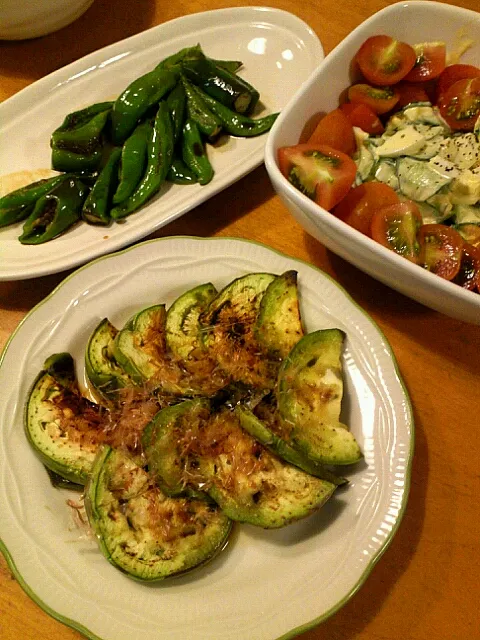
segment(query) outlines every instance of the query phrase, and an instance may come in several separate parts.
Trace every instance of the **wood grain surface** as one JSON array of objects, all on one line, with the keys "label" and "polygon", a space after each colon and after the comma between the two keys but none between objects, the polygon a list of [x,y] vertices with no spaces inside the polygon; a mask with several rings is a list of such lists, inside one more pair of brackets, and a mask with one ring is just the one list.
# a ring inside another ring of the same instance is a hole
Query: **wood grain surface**
[{"label": "wood grain surface", "polygon": [[[339,612],[319,626],[300,636],[301,640],[480,640],[480,327],[450,319],[411,300],[382,285],[333,254],[304,232],[276,197],[263,165],[223,192],[150,237],[171,235],[224,236],[247,238],[262,242],[293,257],[303,259],[331,274],[376,321],[392,346],[414,407],[416,445],[410,495],[407,510],[397,534],[361,589]],[[229,0],[178,0],[173,3],[162,0],[95,0],[86,13],[73,24],[48,36],[28,41],[0,42],[0,100],[4,100],[49,73],[97,49],[177,17],[201,11],[238,6]],[[46,614],[20,587],[0,553],[0,639],[5,640],[79,640],[82,636]],[[271,0],[267,5],[294,13],[314,28],[327,53],[367,17],[391,3],[381,0],[350,2],[339,0]],[[27,312],[64,279],[66,272],[33,280],[0,283],[0,349]],[[458,0],[454,4],[478,11],[478,0]],[[261,4],[247,1],[242,5]]]}]

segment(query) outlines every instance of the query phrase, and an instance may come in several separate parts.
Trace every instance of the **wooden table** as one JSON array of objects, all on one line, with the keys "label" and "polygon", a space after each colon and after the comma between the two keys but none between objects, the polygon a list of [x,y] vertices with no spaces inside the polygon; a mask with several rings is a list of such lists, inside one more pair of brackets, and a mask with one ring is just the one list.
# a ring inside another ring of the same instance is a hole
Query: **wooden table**
[{"label": "wooden table", "polygon": [[[399,531],[363,587],[335,616],[300,637],[305,640],[472,640],[480,637],[480,522],[478,500],[480,493],[480,327],[457,322],[426,308],[385,287],[326,250],[298,226],[274,194],[265,170],[262,166],[241,181],[154,235],[238,236],[259,241],[296,258],[304,259],[331,274],[377,322],[392,346],[413,403],[416,425],[416,444],[409,504]],[[0,100],[7,98],[36,80],[86,54],[155,25],[186,14],[241,4],[227,0],[178,0],[174,4],[158,0],[97,0],[78,21],[58,32],[33,41],[0,43]],[[0,560],[0,637],[4,640],[75,640],[81,635],[53,619],[32,602],[12,576],[2,556]],[[297,14],[317,32],[327,53],[368,16],[390,4],[385,0],[365,0],[358,2],[291,0],[272,0],[266,4]],[[26,313],[65,277],[65,272],[34,280],[0,283],[0,349]],[[454,3],[473,10],[478,9],[478,0],[458,0]],[[243,4],[260,4],[244,0]]]}]

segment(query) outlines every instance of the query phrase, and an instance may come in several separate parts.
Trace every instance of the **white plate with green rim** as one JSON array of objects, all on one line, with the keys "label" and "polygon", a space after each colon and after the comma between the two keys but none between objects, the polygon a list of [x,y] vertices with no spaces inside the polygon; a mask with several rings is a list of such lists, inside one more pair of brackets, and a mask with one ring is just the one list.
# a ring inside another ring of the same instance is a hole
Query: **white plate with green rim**
[{"label": "white plate with green rim", "polygon": [[[254,117],[281,111],[293,94],[310,75],[324,56],[322,45],[311,28],[291,13],[269,7],[237,7],[192,14],[170,21],[90,54],[34,83],[0,105],[0,194],[14,189],[12,180],[1,177],[18,172],[44,170],[50,167],[50,136],[67,114],[94,103],[114,99],[135,79],[154,68],[159,61],[185,47],[200,44],[205,53],[213,58],[239,60],[244,64],[238,73],[257,88],[263,108]],[[216,174],[208,185],[166,185],[149,203],[119,224],[101,227],[80,223],[56,239],[41,245],[22,246],[18,240],[23,222],[0,229],[0,281],[31,278],[72,268],[99,256],[129,245],[169,223],[241,178],[263,162],[266,135],[252,138],[222,138],[222,143],[207,149]]]},{"label": "white plate with green rim", "polygon": [[[309,264],[290,258],[260,244],[238,239],[173,237],[145,242],[115,254],[95,260],[70,275],[22,321],[4,349],[0,364],[0,385],[4,399],[0,406],[0,547],[20,585],[46,612],[89,637],[105,640],[246,640],[269,640],[292,637],[324,620],[346,603],[366,579],[395,534],[406,507],[413,454],[413,420],[410,402],[389,344],[371,318],[329,276]],[[359,441],[366,459],[348,470],[349,485],[340,491],[317,513],[283,529],[266,531],[239,524],[227,548],[205,567],[154,586],[134,582],[110,565],[98,550],[96,541],[74,526],[67,499],[78,495],[52,486],[43,467],[31,449],[23,431],[23,407],[30,386],[48,356],[57,352],[71,352],[83,380],[83,352],[90,333],[104,316],[118,327],[137,310],[155,303],[169,304],[186,289],[210,281],[219,288],[247,272],[267,271],[278,274],[296,269],[306,331],[338,326],[347,334],[344,353],[345,393],[342,416]]]}]

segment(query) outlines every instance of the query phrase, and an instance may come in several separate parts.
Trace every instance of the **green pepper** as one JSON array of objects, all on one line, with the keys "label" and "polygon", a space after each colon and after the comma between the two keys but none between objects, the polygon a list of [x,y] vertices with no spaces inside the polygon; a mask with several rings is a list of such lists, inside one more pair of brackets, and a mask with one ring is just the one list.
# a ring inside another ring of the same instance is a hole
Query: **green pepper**
[{"label": "green pepper", "polygon": [[48,193],[38,199],[32,212],[24,223],[23,232],[19,239],[22,244],[40,244],[55,238],[73,225],[76,221],[80,219],[82,206],[89,190],[78,178],[71,177],[61,182]]},{"label": "green pepper", "polygon": [[169,94],[166,99],[173,125],[175,144],[178,140],[182,129],[185,116],[186,100],[186,94],[184,86],[182,82],[178,82],[174,89]]},{"label": "green pepper", "polygon": [[147,159],[148,143],[152,128],[152,124],[149,120],[139,124],[125,142],[122,148],[119,172],[119,183],[116,191],[113,197],[113,203],[118,204],[126,200],[134,192],[140,181],[144,172]]},{"label": "green pepper", "polygon": [[171,165],[167,174],[167,180],[175,184],[179,184],[183,185],[188,184],[192,184],[198,182],[197,176],[194,172],[190,170],[182,159],[178,157],[174,157],[172,161]]},{"label": "green pepper", "polygon": [[133,131],[139,121],[151,107],[155,106],[176,84],[178,77],[178,72],[161,68],[157,68],[138,78],[129,85],[114,102],[112,110],[112,137],[114,145],[122,145]]},{"label": "green pepper", "polygon": [[39,197],[47,193],[60,182],[66,179],[66,175],[53,176],[53,177],[36,181],[11,192],[0,198],[0,227],[6,226],[24,219],[29,215]]},{"label": "green pepper", "polygon": [[235,73],[243,66],[243,62],[234,60],[226,60],[212,59],[215,64],[220,67],[227,70],[231,73]]},{"label": "green pepper", "polygon": [[88,195],[82,207],[81,217],[89,224],[107,225],[110,221],[110,211],[112,203],[112,198],[117,186],[118,180],[118,166],[122,152],[121,147],[116,147],[112,151],[105,165]]},{"label": "green pepper", "polygon": [[92,171],[98,168],[102,161],[103,151],[99,149],[88,155],[75,153],[64,149],[53,148],[51,157],[52,167],[54,170],[75,173],[85,171]]},{"label": "green pepper", "polygon": [[204,142],[203,141],[198,126],[194,120],[187,118],[184,125],[181,139],[182,141],[182,156],[183,160],[187,166],[197,177],[200,184],[204,185],[212,180],[214,173],[213,168],[208,158]]},{"label": "green pepper", "polygon": [[184,48],[162,60],[157,66],[156,69],[167,69],[178,68],[184,60],[195,59],[201,58],[205,57],[200,44],[198,44],[193,46]]},{"label": "green pepper", "polygon": [[193,88],[204,100],[206,104],[215,115],[221,120],[223,128],[228,134],[241,137],[252,137],[260,135],[270,130],[278,116],[278,113],[270,114],[261,118],[251,118],[242,114],[236,113],[207,94],[199,88],[195,86]]},{"label": "green pepper", "polygon": [[188,117],[196,122],[201,134],[205,135],[209,141],[214,141],[222,131],[222,122],[209,108],[199,92],[194,91],[192,84],[182,75],[182,81],[186,94],[186,104]]},{"label": "green pepper", "polygon": [[200,87],[203,91],[217,100],[226,106],[239,113],[251,113],[259,100],[259,93],[254,87],[234,73],[215,64],[213,60],[205,58],[194,60],[185,60],[182,64],[182,69],[186,76],[196,85]]},{"label": "green pepper", "polygon": [[173,127],[168,107],[166,101],[162,100],[159,104],[148,146],[147,166],[143,177],[138,187],[128,199],[111,210],[111,218],[119,219],[129,215],[138,209],[157,193],[165,180],[172,161],[174,145],[174,138]]},{"label": "green pepper", "polygon": [[102,146],[101,141],[101,135],[107,122],[112,106],[113,102],[105,102],[92,105],[84,109],[68,114],[65,118],[61,126],[56,129],[53,133],[50,142],[52,149],[56,149],[65,150],[77,154],[88,156],[95,152]]}]

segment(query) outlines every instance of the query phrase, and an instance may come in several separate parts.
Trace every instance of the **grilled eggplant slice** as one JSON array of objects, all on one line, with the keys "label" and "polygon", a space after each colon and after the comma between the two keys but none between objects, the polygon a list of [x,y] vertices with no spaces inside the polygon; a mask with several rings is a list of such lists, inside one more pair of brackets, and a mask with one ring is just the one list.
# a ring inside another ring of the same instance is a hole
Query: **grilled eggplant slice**
[{"label": "grilled eggplant slice", "polygon": [[277,276],[267,273],[254,273],[236,279],[226,286],[210,304],[207,310],[200,316],[205,344],[222,369],[236,382],[259,388],[272,388],[275,383],[276,372],[275,368],[265,355],[254,335],[254,330],[262,298],[267,288]]},{"label": "grilled eggplant slice", "polygon": [[313,332],[305,336],[297,343],[283,363],[278,376],[277,393],[277,401],[284,439],[294,448],[300,450],[317,463],[340,465],[352,464],[360,460],[362,455],[356,439],[346,426],[340,422],[341,405],[343,394],[343,378],[341,358],[345,334],[338,329],[327,329]]},{"label": "grilled eggplant slice", "polygon": [[85,369],[88,380],[101,400],[109,402],[114,401],[118,398],[118,390],[135,384],[132,379],[118,363],[113,354],[113,347],[115,339],[119,332],[117,328],[105,317],[93,331],[88,341],[85,353]]},{"label": "grilled eggplant slice", "polygon": [[137,384],[142,385],[148,384],[153,389],[177,396],[189,396],[199,392],[193,388],[191,378],[167,353],[166,348],[165,328],[166,318],[166,307],[163,303],[143,309],[127,322],[125,326],[116,336],[113,347],[113,354],[118,363]]},{"label": "grilled eggplant slice", "polygon": [[246,431],[268,449],[284,460],[298,467],[309,474],[326,480],[338,486],[342,485],[348,482],[345,478],[337,476],[323,465],[314,462],[300,451],[295,449],[279,436],[264,422],[257,417],[255,413],[246,407],[240,404],[235,407],[235,411],[242,427]]},{"label": "grilled eggplant slice", "polygon": [[262,346],[272,358],[284,359],[299,340],[304,334],[304,330],[300,310],[296,271],[291,270],[275,278],[268,286],[260,302],[259,311],[254,330],[255,337]]},{"label": "grilled eggplant slice", "polygon": [[103,427],[106,409],[91,402],[81,395],[75,375],[74,361],[69,353],[61,353],[52,356],[46,360],[43,368],[33,383],[25,408],[24,421],[27,437],[34,450],[46,467],[66,480],[76,484],[84,485],[88,479],[98,447],[104,436]]},{"label": "grilled eggplant slice", "polygon": [[86,486],[85,502],[89,523],[96,534],[101,551],[110,563],[133,579],[151,582],[182,574],[209,561],[224,547],[231,529],[231,521],[217,506],[207,501],[184,498],[173,498],[164,495],[145,470],[122,452],[106,446],[101,448],[95,461],[91,478]]},{"label": "grilled eggplant slice", "polygon": [[228,375],[219,367],[216,361],[205,347],[202,336],[202,329],[199,318],[218,293],[213,284],[205,283],[187,291],[174,301],[167,312],[165,330],[167,351],[180,366],[190,374],[190,387],[195,390],[196,394],[210,397],[229,384],[230,380]]},{"label": "grilled eggplant slice", "polygon": [[156,426],[150,433],[149,447],[146,452],[148,462],[152,464],[158,476],[173,490],[181,490],[186,487],[206,491],[231,519],[265,528],[278,528],[304,517],[322,506],[335,490],[336,484],[310,475],[274,455],[243,429],[235,413],[227,408],[212,412],[206,399],[189,400],[176,407],[160,411],[154,419]]}]

